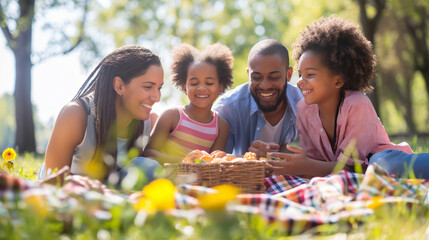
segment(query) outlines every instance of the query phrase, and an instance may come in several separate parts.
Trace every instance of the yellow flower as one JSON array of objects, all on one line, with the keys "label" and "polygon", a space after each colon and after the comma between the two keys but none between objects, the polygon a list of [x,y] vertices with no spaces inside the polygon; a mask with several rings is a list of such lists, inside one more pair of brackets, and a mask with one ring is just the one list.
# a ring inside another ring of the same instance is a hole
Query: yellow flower
[{"label": "yellow flower", "polygon": [[25,202],[33,209],[42,216],[46,216],[49,212],[48,206],[46,202],[46,198],[42,197],[44,196],[36,195],[30,195],[25,197],[24,198]]},{"label": "yellow flower", "polygon": [[3,159],[7,161],[14,160],[16,156],[16,153],[13,148],[8,148],[4,150],[2,154]]},{"label": "yellow flower", "polygon": [[3,169],[8,168],[10,172],[10,169],[14,167],[14,165],[12,161],[5,161],[3,164]]},{"label": "yellow flower", "polygon": [[370,200],[369,201],[368,205],[367,206],[368,208],[375,209],[385,204],[383,200],[384,198],[380,196],[376,196],[374,197]]},{"label": "yellow flower", "polygon": [[155,213],[156,212],[156,208],[154,204],[146,197],[142,197],[139,201],[134,204],[135,209],[139,210],[143,210],[148,213],[151,214]]},{"label": "yellow flower", "polygon": [[222,210],[225,206],[228,201],[235,199],[238,194],[240,194],[240,190],[236,187],[232,185],[224,184],[225,185],[220,185],[212,188],[218,191],[215,193],[205,195],[198,198],[201,207],[205,209],[212,210]]},{"label": "yellow flower", "polygon": [[425,180],[423,179],[407,179],[407,183],[413,185],[419,185]]},{"label": "yellow flower", "polygon": [[85,172],[87,176],[93,179],[97,179],[100,180],[104,178],[107,171],[105,166],[103,163],[95,161],[90,160],[86,162],[83,167]]},{"label": "yellow flower", "polygon": [[176,188],[170,180],[164,179],[158,179],[153,181],[149,184],[143,188],[144,196],[134,205],[138,210],[142,209],[148,211],[146,212],[153,213],[156,209],[161,211],[174,208],[175,206],[175,198]]}]

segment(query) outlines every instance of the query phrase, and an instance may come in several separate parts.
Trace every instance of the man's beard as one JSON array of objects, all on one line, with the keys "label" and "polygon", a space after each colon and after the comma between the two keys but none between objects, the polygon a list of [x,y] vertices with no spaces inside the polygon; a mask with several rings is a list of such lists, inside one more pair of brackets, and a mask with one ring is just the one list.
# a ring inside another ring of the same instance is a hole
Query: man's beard
[{"label": "man's beard", "polygon": [[[283,100],[287,101],[286,100],[286,98],[287,82],[284,86],[284,87],[278,96],[278,98],[275,104],[267,106],[263,106],[260,102],[260,101],[257,95],[257,92],[263,90],[255,89],[255,93],[252,91],[250,91],[252,96],[254,99],[259,109],[263,112],[271,112],[275,111]],[[249,87],[250,89],[250,84]]]}]

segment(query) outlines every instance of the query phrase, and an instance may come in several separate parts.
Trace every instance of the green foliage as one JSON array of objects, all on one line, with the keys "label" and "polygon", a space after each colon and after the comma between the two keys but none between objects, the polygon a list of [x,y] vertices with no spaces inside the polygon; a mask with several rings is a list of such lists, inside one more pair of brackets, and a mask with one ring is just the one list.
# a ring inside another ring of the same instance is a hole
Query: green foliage
[{"label": "green foliage", "polygon": [[[43,163],[43,156],[32,154],[27,153],[23,155],[17,155],[16,159],[13,160],[14,166],[12,169],[2,169],[5,171],[11,174],[20,178],[30,180],[34,180],[36,179],[38,170],[39,170]],[[0,162],[1,163],[3,163],[3,158]],[[0,168],[4,167],[1,164]]]},{"label": "green foliage", "polygon": [[2,151],[7,148],[10,147],[14,146],[15,130],[16,126],[15,121],[15,116],[13,104],[13,96],[9,94],[4,94],[4,95],[0,97],[0,150]]},{"label": "green foliage", "polygon": [[200,48],[219,41],[231,48],[234,53],[234,87],[247,81],[247,55],[250,49],[256,42],[265,38],[272,38],[280,40],[291,50],[292,44],[298,35],[300,30],[310,23],[322,16],[328,16],[334,13],[352,20],[357,21],[356,7],[350,0],[344,1],[323,1],[318,4],[299,0],[288,2],[275,0],[263,1],[258,0],[242,1],[208,1],[204,0],[192,1],[188,0],[182,1],[142,1],[134,0],[130,1],[114,1],[111,5],[104,8],[100,6],[97,17],[97,25],[102,33],[113,36],[115,46],[134,43],[148,45],[153,45],[155,49],[172,48],[182,43],[188,43]]},{"label": "green foliage", "polygon": [[[357,2],[352,0],[338,1],[318,1],[316,5],[310,1],[298,0],[288,1],[270,0],[266,1],[256,0],[243,1],[239,0],[226,1],[204,0],[193,1],[189,0],[178,1],[156,0],[122,0],[118,1],[91,1],[90,12],[92,17],[87,19],[85,32],[86,36],[82,39],[84,47],[83,66],[93,66],[89,59],[96,61],[107,53],[107,49],[128,44],[141,44],[158,53],[165,64],[164,68],[168,79],[169,73],[169,58],[171,49],[181,43],[189,43],[201,48],[218,41],[232,48],[234,55],[234,87],[247,81],[247,54],[254,43],[267,37],[281,40],[291,52],[293,43],[301,30],[318,18],[333,14],[359,24],[359,8]],[[381,22],[376,31],[376,51],[378,59],[379,78],[377,83],[381,105],[380,117],[389,133],[404,133],[410,131],[415,123],[415,132],[428,132],[429,127],[426,123],[429,117],[427,105],[428,97],[426,85],[422,74],[418,74],[414,62],[422,62],[420,55],[413,54],[417,51],[416,45],[405,30],[404,19],[408,17],[417,23],[422,20],[422,13],[429,10],[428,1],[414,0],[410,1],[388,0]],[[82,9],[86,2],[82,0],[60,1],[36,1],[36,20],[42,25],[46,35],[53,35],[51,42],[46,41],[49,50],[34,54],[35,60],[42,59],[64,49],[51,47],[59,42],[66,48],[80,39]],[[6,111],[0,121],[0,146],[14,146],[14,124],[9,121],[15,117],[9,105],[3,108],[4,98],[0,98],[1,111]],[[35,121],[37,146],[38,152],[43,152],[49,138],[52,122],[45,126]],[[185,105],[188,101],[186,97],[167,80],[164,89],[172,88],[163,92],[162,101],[169,104],[176,103],[168,100],[173,96],[183,96],[174,99]],[[72,9],[74,14],[60,22],[49,21],[55,11],[67,11]],[[3,11],[12,11],[15,2],[10,1],[2,2]],[[63,22],[74,23],[73,30],[64,33]],[[366,4],[369,14],[374,11],[372,4]],[[291,66],[296,67],[296,63],[290,62]],[[59,27],[63,31],[56,31]],[[10,95],[5,99],[12,99]],[[416,34],[422,36],[422,32]]]},{"label": "green foliage", "polygon": [[395,134],[405,132],[407,131],[407,126],[401,114],[397,109],[395,106],[395,103],[391,100],[389,100],[384,102],[384,106],[381,110],[381,118],[387,132],[391,134]]},{"label": "green foliage", "polygon": [[429,109],[428,94],[425,90],[425,85],[423,77],[419,73],[415,73],[412,89],[412,98],[414,109],[414,116],[418,132],[429,132],[429,123],[428,125],[429,113],[428,115]]},{"label": "green foliage", "polygon": [[410,239],[424,239],[427,233],[426,232],[429,226],[429,222],[427,221],[428,215],[428,209],[417,204],[415,204],[408,206],[404,203],[399,203],[395,204],[391,204],[383,206],[377,209],[374,214],[370,216],[365,221],[367,222],[362,227],[353,231],[356,235],[363,232],[366,239],[403,239],[406,237]]},{"label": "green foliage", "polygon": [[[380,78],[377,86],[382,97],[381,101],[393,103],[400,116],[393,120],[387,120],[391,123],[386,123],[386,128],[391,129],[395,132],[427,132],[428,128],[427,124],[421,124],[427,122],[427,99],[428,89],[427,85],[429,81],[428,76],[424,76],[422,69],[427,69],[427,63],[422,60],[427,57],[427,53],[429,46],[429,40],[426,36],[429,30],[429,26],[427,23],[427,17],[429,10],[429,4],[425,1],[414,0],[410,1],[390,0],[386,4],[386,10],[380,23],[376,36],[376,51],[378,58],[378,62]],[[384,119],[393,118],[389,113],[382,109],[381,119],[384,123]],[[388,124],[395,122],[392,126]]]},{"label": "green foliage", "polygon": [[[181,43],[189,43],[201,48],[216,42],[221,42],[232,49],[235,57],[234,66],[234,87],[247,81],[247,55],[251,47],[258,41],[265,38],[272,38],[280,40],[291,50],[293,43],[302,29],[320,17],[333,14],[359,24],[359,8],[357,2],[352,0],[340,1],[319,1],[317,5],[312,2],[300,0],[286,1],[271,0],[267,1],[254,0],[246,1],[237,0],[229,1],[190,0],[178,1],[145,1],[133,0],[131,1],[115,1],[110,5],[97,8],[98,15],[96,21],[99,31],[104,34],[112,35],[116,46],[133,43],[142,44],[158,52],[162,52],[161,57],[168,60],[169,50]],[[421,13],[417,8],[429,10],[428,4],[421,1],[406,1],[388,0],[381,22],[376,32],[376,48],[381,79],[377,84],[380,94],[379,98],[382,104],[380,116],[389,133],[403,133],[411,130],[419,132],[428,131],[427,122],[427,96],[423,82],[419,78],[413,65],[415,48],[412,41],[404,31],[402,17],[410,16],[416,21],[421,20]],[[375,14],[375,7],[369,3],[365,5],[369,16]],[[291,62],[291,66],[296,67],[296,63]],[[187,102],[185,97],[182,102]],[[413,82],[418,82],[418,86]]]}]

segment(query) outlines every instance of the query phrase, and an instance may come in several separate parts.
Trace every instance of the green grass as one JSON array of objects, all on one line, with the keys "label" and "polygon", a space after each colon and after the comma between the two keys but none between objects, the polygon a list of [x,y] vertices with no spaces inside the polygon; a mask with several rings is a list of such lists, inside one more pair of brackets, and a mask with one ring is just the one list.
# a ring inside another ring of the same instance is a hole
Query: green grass
[{"label": "green grass", "polygon": [[26,154],[22,155],[17,155],[17,159],[13,160],[14,166],[14,168],[9,170],[10,169],[5,169],[3,170],[15,176],[19,177],[23,179],[31,180],[35,180],[39,169],[42,165],[44,160],[44,156],[38,155],[29,154]]},{"label": "green grass", "polygon": [[[60,212],[44,215],[33,206],[20,202],[8,202],[3,200],[0,204],[0,239],[30,239],[36,236],[41,239],[181,239],[300,239],[309,237],[315,239],[427,239],[429,235],[428,208],[420,204],[408,205],[403,203],[384,205],[376,209],[374,214],[363,219],[356,219],[346,223],[331,225],[325,225],[314,228],[298,236],[287,236],[287,233],[280,224],[269,224],[257,215],[240,214],[238,213],[232,214],[224,212],[209,214],[205,217],[176,218],[159,213],[147,216],[137,215],[132,205],[128,203],[119,204],[109,208],[110,219],[102,221],[98,219],[88,217],[88,209],[92,209],[90,205],[78,207],[72,212]],[[43,160],[43,156],[35,156],[27,154],[14,160],[14,167],[10,173],[23,179],[34,180]],[[415,152],[429,152],[429,139],[394,139],[393,142],[405,141],[409,142]],[[4,211],[6,205],[9,212]],[[82,205],[87,203],[77,203]]]}]

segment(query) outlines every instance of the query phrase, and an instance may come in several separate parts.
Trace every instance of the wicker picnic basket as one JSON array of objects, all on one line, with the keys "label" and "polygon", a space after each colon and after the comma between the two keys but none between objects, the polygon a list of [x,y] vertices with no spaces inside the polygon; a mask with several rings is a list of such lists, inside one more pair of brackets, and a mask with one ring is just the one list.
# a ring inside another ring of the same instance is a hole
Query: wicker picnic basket
[{"label": "wicker picnic basket", "polygon": [[223,184],[231,184],[236,186],[241,189],[242,193],[263,193],[265,190],[264,180],[266,163],[265,161],[258,161],[251,160],[244,162],[232,162],[210,163],[186,163],[172,164],[166,167],[170,169],[170,173],[175,182],[179,184],[184,183],[201,186],[212,187]]}]

